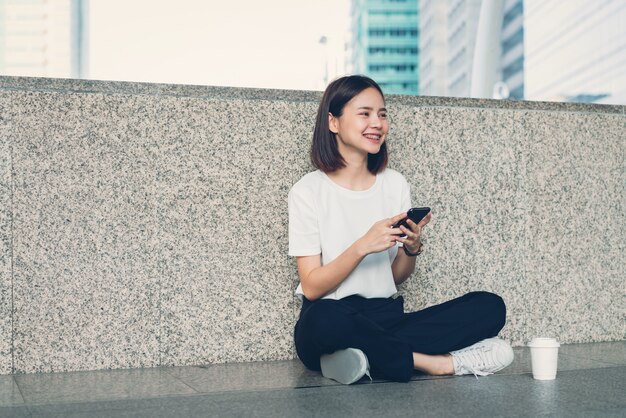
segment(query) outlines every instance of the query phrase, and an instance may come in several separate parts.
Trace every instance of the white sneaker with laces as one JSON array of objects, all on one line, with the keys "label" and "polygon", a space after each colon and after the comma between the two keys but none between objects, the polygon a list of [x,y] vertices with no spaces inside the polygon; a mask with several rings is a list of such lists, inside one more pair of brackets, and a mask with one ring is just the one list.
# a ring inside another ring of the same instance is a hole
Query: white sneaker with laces
[{"label": "white sneaker with laces", "polygon": [[487,376],[505,368],[512,363],[514,356],[513,351],[509,343],[498,338],[490,338],[478,342],[470,346],[450,353],[452,356],[455,375],[474,374],[478,379],[478,376]]},{"label": "white sneaker with laces", "polygon": [[329,378],[344,384],[350,384],[357,381],[366,375],[371,379],[369,371],[369,364],[366,356],[361,350],[354,348],[346,348],[348,349],[339,350],[331,354],[326,355],[322,355],[320,359],[322,376]]}]

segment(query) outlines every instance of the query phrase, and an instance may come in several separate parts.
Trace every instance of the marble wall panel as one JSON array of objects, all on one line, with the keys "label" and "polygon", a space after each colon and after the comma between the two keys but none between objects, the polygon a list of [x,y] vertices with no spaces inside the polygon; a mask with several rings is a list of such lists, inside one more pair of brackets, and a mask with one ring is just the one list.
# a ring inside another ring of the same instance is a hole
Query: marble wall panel
[{"label": "marble wall panel", "polygon": [[14,273],[14,352],[16,372],[44,372],[72,370],[155,366],[159,364],[159,300],[158,277],[154,268],[153,252],[154,207],[151,196],[154,179],[152,122],[157,116],[154,99],[147,97],[115,96],[29,92],[12,96],[14,105],[24,111],[14,125]]},{"label": "marble wall panel", "polygon": [[440,303],[470,291],[487,290],[501,295],[510,307],[509,318],[515,323],[515,307],[523,288],[524,269],[523,254],[526,199],[524,144],[518,140],[523,123],[517,112],[504,110],[449,108],[402,108],[394,119],[397,128],[392,139],[396,155],[402,150],[396,158],[399,169],[411,182],[413,206],[430,206],[434,217],[424,231],[425,253],[418,259],[416,271],[408,282],[401,286],[405,297],[407,309],[413,310]]},{"label": "marble wall panel", "polygon": [[[287,191],[300,178],[312,169],[308,157],[318,93],[93,82],[56,82],[48,90],[35,81],[22,91],[13,84],[0,92],[0,204],[0,257],[0,373],[75,370],[285,359],[295,357],[291,333],[301,304],[293,295],[297,282],[296,261],[287,256]],[[390,167],[402,172],[411,184],[413,204],[433,207],[434,219],[425,231],[426,251],[417,261],[417,271],[401,289],[408,310],[419,309],[474,290],[490,290],[503,296],[509,308],[504,336],[518,345],[539,334],[552,334],[564,342],[622,340],[626,334],[623,321],[625,239],[624,117],[614,107],[529,104],[451,99],[390,97],[388,103],[392,125],[389,141]]]},{"label": "marble wall panel", "polygon": [[508,305],[508,323],[502,335],[519,345],[538,335],[549,334],[569,342],[623,339],[626,334],[624,322],[624,239],[626,232],[624,201],[624,118],[617,115],[484,109],[432,108],[400,108],[393,121],[399,126],[391,133],[390,145],[408,150],[409,159],[396,158],[397,168],[410,179],[414,205],[432,206],[434,217],[424,235],[429,253],[418,260],[416,272],[402,288],[409,309],[415,309],[443,301],[472,290],[490,290],[502,295]]},{"label": "marble wall panel", "polygon": [[624,187],[626,183],[624,157],[625,140],[624,117],[610,115],[539,112],[525,112],[528,159],[529,214],[527,223],[525,264],[528,296],[525,303],[519,307],[529,319],[527,326],[531,335],[551,335],[569,342],[581,342],[623,339],[626,335],[626,325],[623,320],[626,297],[626,284],[624,271],[626,226],[626,212]]},{"label": "marble wall panel", "polygon": [[15,114],[15,110],[11,104],[9,95],[0,93],[0,374],[7,374],[12,372],[12,253],[12,210],[11,169],[12,165],[11,154],[12,135],[11,124]]},{"label": "marble wall panel", "polygon": [[[240,361],[285,359],[293,357],[292,331],[294,323],[292,260],[287,255],[287,195],[291,186],[304,172],[302,163],[308,149],[315,109],[313,105],[266,101],[175,99],[163,99],[159,132],[161,145],[157,159],[156,201],[160,247],[158,251],[163,277],[162,358],[164,364],[193,364]],[[301,117],[306,112],[312,117]]]}]

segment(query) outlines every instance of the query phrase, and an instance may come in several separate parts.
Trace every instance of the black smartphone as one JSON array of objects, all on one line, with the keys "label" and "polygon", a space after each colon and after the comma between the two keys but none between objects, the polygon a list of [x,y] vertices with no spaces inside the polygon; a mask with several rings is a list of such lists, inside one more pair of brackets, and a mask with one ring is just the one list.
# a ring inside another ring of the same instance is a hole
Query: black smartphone
[{"label": "black smartphone", "polygon": [[[409,219],[410,219],[417,224],[430,212],[430,208],[426,207],[422,207],[418,208],[412,208],[408,210],[407,214]],[[407,217],[392,226],[393,228],[397,228],[401,225],[407,227],[405,228],[411,229],[406,222]],[[400,237],[406,237],[406,234],[401,234]]]}]

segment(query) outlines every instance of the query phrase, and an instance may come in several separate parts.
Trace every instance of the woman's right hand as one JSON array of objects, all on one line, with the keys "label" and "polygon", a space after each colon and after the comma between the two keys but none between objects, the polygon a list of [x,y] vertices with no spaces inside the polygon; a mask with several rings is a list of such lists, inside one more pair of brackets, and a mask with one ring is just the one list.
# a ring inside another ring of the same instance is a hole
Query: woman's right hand
[{"label": "woman's right hand", "polygon": [[358,240],[358,245],[363,256],[373,253],[381,252],[394,246],[398,237],[405,233],[399,228],[392,228],[393,225],[407,217],[407,212],[403,212],[391,218],[387,218],[377,222],[373,225],[365,235]]}]

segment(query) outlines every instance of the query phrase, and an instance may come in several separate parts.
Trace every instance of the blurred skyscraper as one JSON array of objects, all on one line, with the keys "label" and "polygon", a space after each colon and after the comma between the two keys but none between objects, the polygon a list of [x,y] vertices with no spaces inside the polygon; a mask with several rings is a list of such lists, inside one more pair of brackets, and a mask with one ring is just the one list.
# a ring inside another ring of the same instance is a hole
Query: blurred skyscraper
[{"label": "blurred skyscraper", "polygon": [[626,103],[626,1],[622,0],[569,0],[565,2],[557,0],[525,0],[525,19],[524,23],[525,39],[525,98],[532,100],[549,100],[622,104]]},{"label": "blurred skyscraper", "polygon": [[[626,104],[626,0],[600,0],[596,1],[576,0],[504,0],[500,49],[501,59],[497,70],[510,98],[517,99]],[[469,96],[472,64],[481,0],[419,0],[420,18],[420,95]]]},{"label": "blurred skyscraper", "polygon": [[523,0],[506,0],[504,5],[503,16],[501,40],[501,79],[506,85],[509,92],[509,98],[514,99],[524,99],[524,62],[525,58],[524,43],[524,4]]},{"label": "blurred skyscraper", "polygon": [[449,8],[446,15],[447,25],[446,39],[447,43],[447,74],[445,84],[447,91],[447,95],[459,97],[469,96],[473,57],[477,30],[478,19],[480,12],[481,0],[449,0]]},{"label": "blurred skyscraper", "polygon": [[[420,16],[420,78],[423,88],[419,89],[421,95],[466,97],[470,95],[470,86],[476,37],[481,5],[481,0],[419,0]],[[506,0],[507,5],[512,1]]]},{"label": "blurred skyscraper", "polygon": [[419,0],[419,26],[420,30],[419,43],[419,71],[420,89],[419,94],[432,96],[445,95],[446,91],[447,69],[447,21],[448,1],[426,0]]},{"label": "blurred skyscraper", "polygon": [[365,74],[376,80],[381,86],[385,93],[414,95],[418,94],[419,81],[418,74],[419,59],[418,50],[418,13],[417,0],[352,0],[351,9],[351,17],[352,37],[351,46],[352,54],[351,65],[353,73]]},{"label": "blurred skyscraper", "polygon": [[0,74],[7,75],[83,78],[87,77],[88,40],[87,15],[88,0],[0,0]]},{"label": "blurred skyscraper", "polygon": [[[470,95],[473,61],[482,0],[420,0],[420,78],[423,84],[419,94],[426,95],[466,97]],[[523,99],[523,66],[524,60],[523,37],[523,0],[504,0],[501,41],[499,54],[501,58],[497,71],[500,75],[499,79],[506,84],[510,98]]]}]

